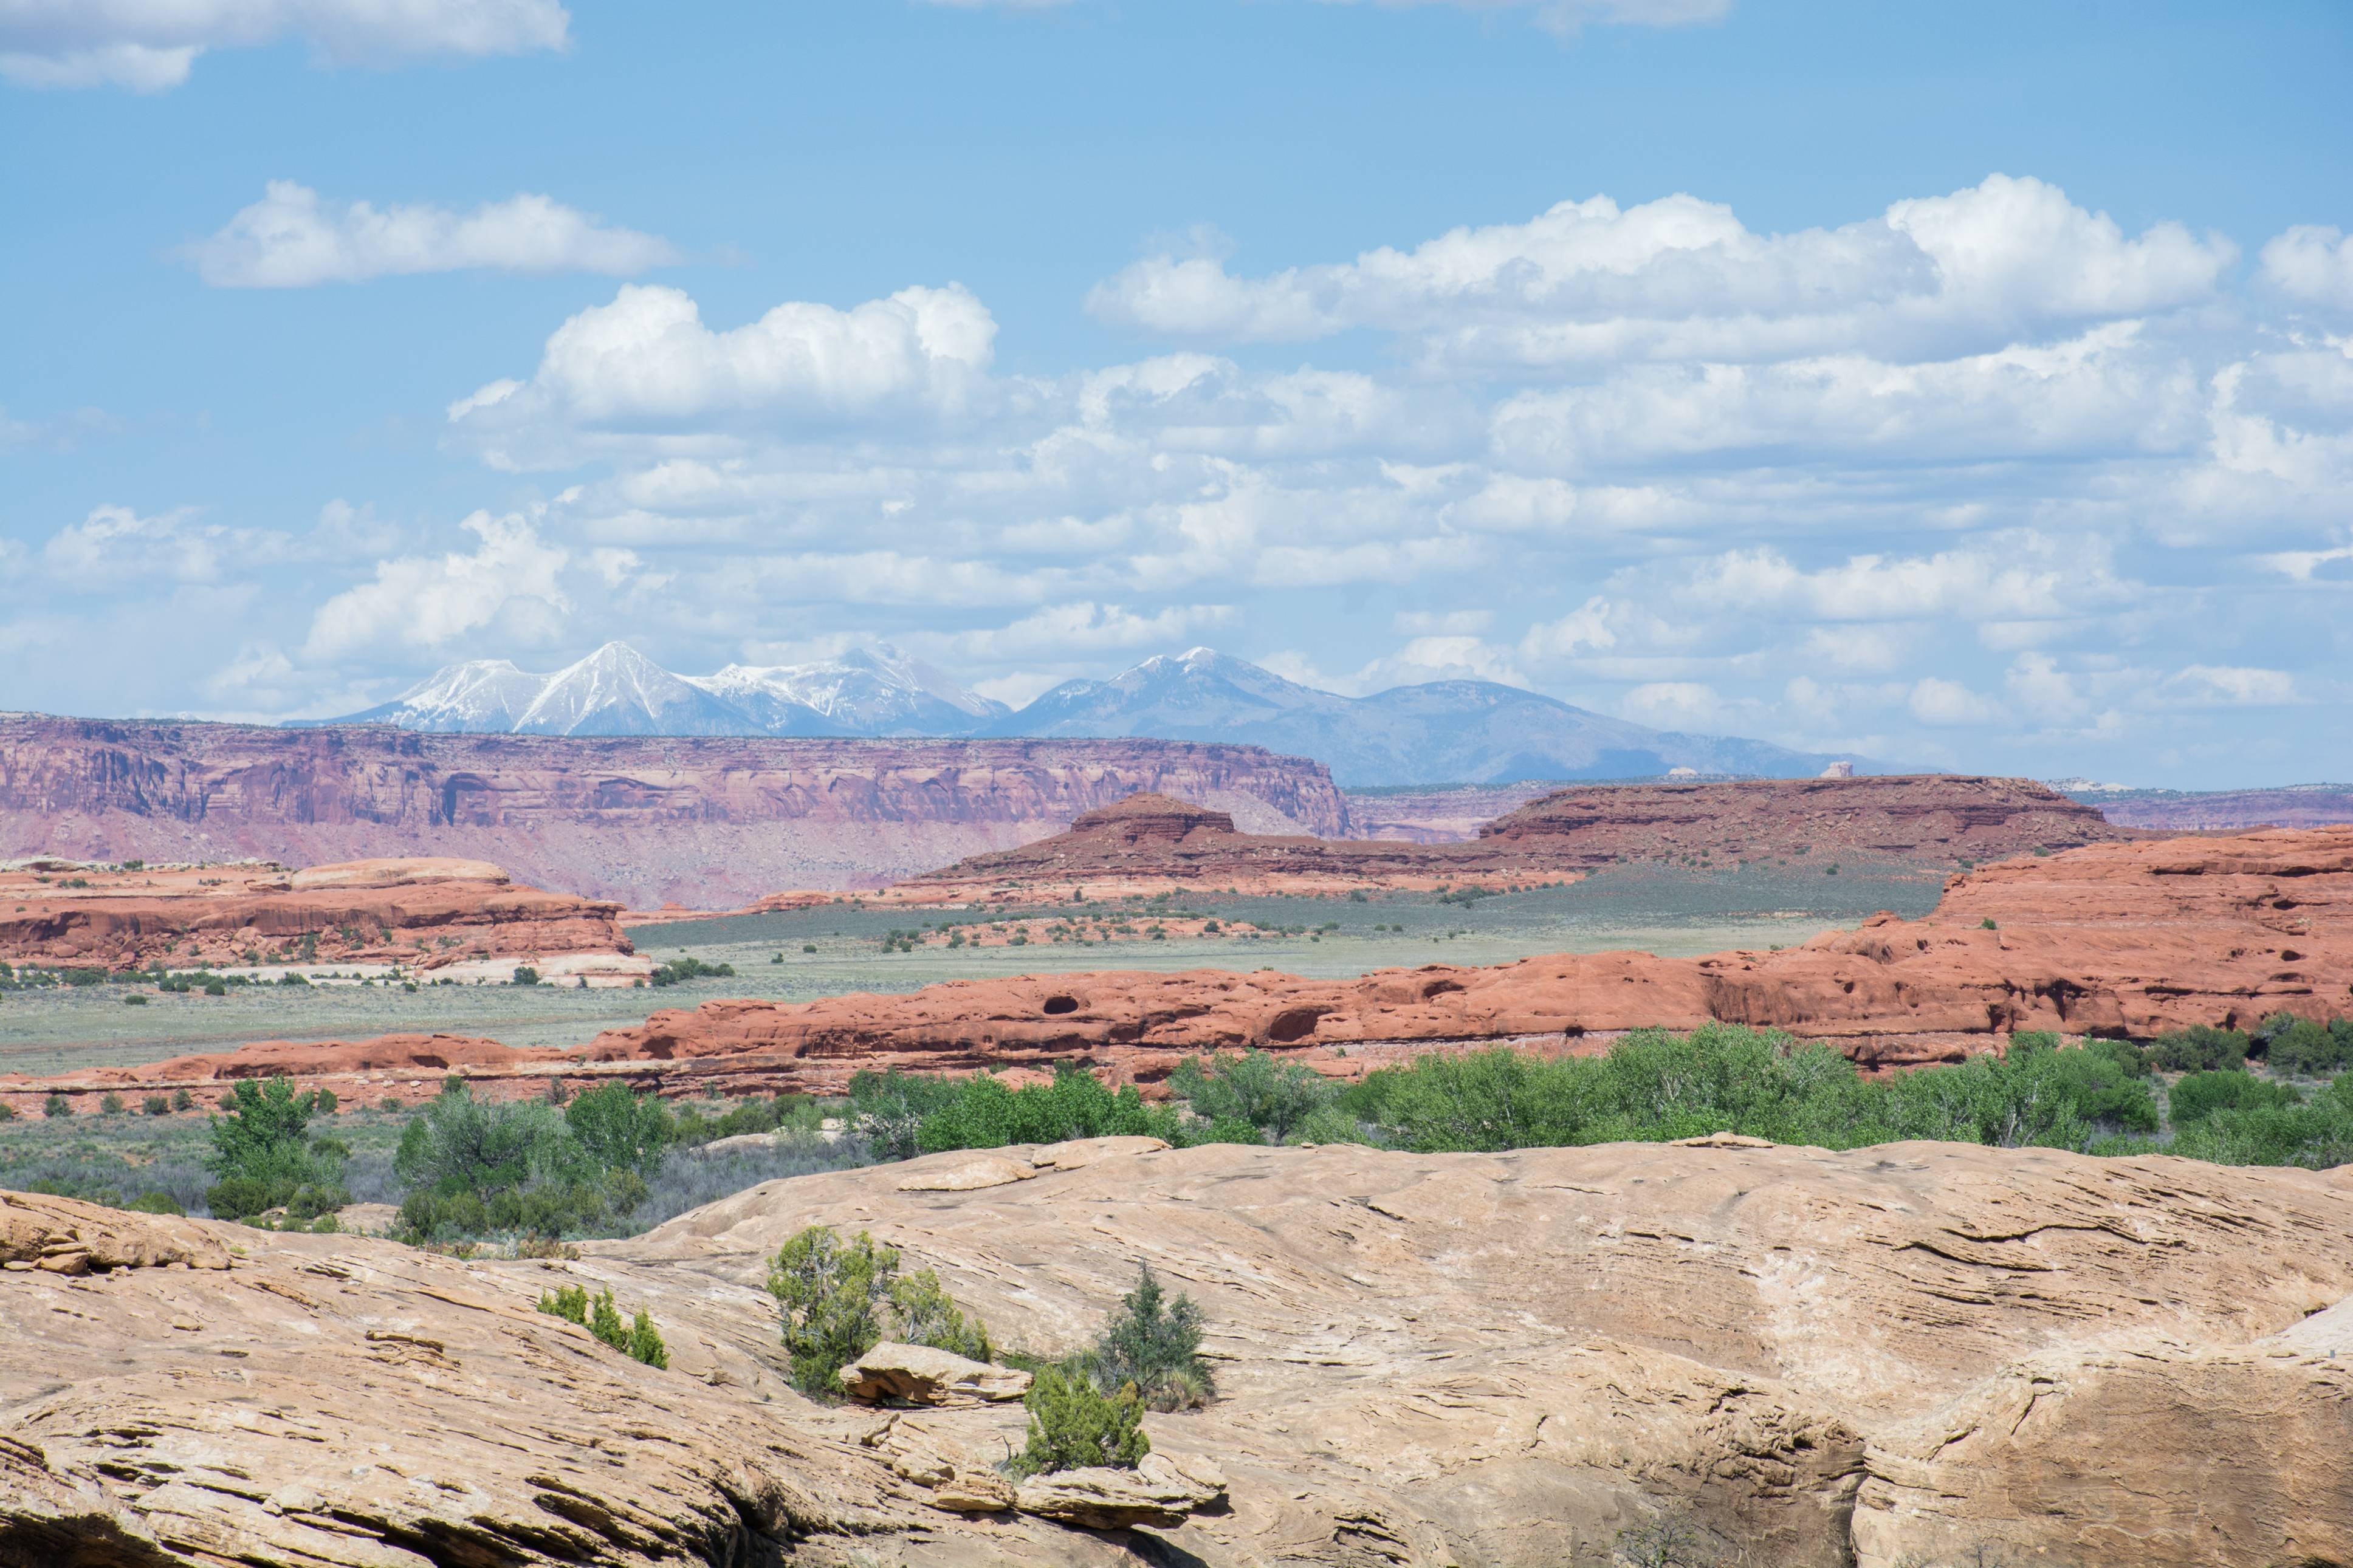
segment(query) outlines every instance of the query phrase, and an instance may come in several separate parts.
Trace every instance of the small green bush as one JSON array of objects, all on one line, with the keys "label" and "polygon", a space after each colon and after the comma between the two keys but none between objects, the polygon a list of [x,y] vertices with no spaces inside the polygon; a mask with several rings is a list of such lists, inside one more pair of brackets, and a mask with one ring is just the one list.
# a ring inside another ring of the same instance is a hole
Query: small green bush
[{"label": "small green bush", "polygon": [[575,1285],[559,1288],[552,1293],[543,1291],[536,1309],[541,1312],[560,1317],[580,1326],[586,1326],[588,1314],[588,1295],[585,1287]]},{"label": "small green bush", "polygon": [[636,1361],[660,1369],[667,1369],[669,1365],[667,1348],[648,1310],[641,1308],[635,1316],[624,1348]]},{"label": "small green bush", "polygon": [[1149,1409],[1172,1412],[1205,1404],[1216,1394],[1213,1373],[1198,1353],[1202,1330],[1200,1310],[1188,1296],[1176,1295],[1172,1301],[1150,1267],[1141,1265],[1139,1281],[1107,1323],[1093,1352],[1093,1372],[1099,1385],[1109,1389],[1134,1388]]},{"label": "small green bush", "polygon": [[149,1005],[149,998],[142,993],[134,992],[126,994],[123,997],[123,1002],[128,1005],[144,1006]]},{"label": "small green bush", "polygon": [[136,1197],[121,1206],[132,1212],[178,1216],[185,1215],[182,1205],[169,1194],[160,1191],[151,1191]]},{"label": "small green bush", "polygon": [[530,966],[518,966],[512,972],[511,984],[520,986],[533,986],[540,984],[540,977],[538,972]]},{"label": "small green bush", "polygon": [[590,1316],[587,1325],[592,1334],[601,1342],[616,1349],[626,1351],[628,1346],[628,1331],[622,1322],[610,1289],[599,1292],[591,1304]]},{"label": "small green bush", "polygon": [[1132,1386],[1107,1396],[1084,1377],[1050,1365],[1039,1369],[1024,1400],[1029,1417],[1026,1447],[1007,1468],[1016,1476],[1026,1477],[1088,1467],[1134,1468],[1150,1451],[1150,1444],[1141,1427],[1142,1398]]},{"label": "small green bush", "polygon": [[118,1092],[110,1091],[102,1097],[100,1103],[100,1113],[111,1116],[122,1114],[128,1108],[122,1096]]},{"label": "small green bush", "polygon": [[194,1100],[189,1090],[184,1087],[175,1089],[171,1098],[171,1107],[175,1111],[184,1111],[193,1109]]},{"label": "small green bush", "polygon": [[144,1097],[142,1106],[143,1113],[152,1117],[158,1117],[169,1114],[172,1109],[171,1100],[164,1095],[158,1093]]},{"label": "small green bush", "polygon": [[74,1108],[69,1099],[63,1094],[52,1092],[44,1100],[43,1111],[46,1117],[53,1119],[71,1117],[74,1113]]}]

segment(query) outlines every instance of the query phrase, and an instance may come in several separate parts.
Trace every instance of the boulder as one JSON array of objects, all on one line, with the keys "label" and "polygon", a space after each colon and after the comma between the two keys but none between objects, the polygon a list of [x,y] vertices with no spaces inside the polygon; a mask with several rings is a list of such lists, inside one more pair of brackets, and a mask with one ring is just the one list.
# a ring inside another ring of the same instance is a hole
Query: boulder
[{"label": "boulder", "polygon": [[1171,1145],[1159,1138],[1142,1135],[1113,1135],[1069,1141],[1043,1146],[1031,1154],[1031,1163],[1038,1169],[1077,1170],[1112,1157],[1166,1151]]},{"label": "boulder", "polygon": [[964,1192],[986,1189],[1035,1178],[1039,1172],[1032,1165],[998,1155],[986,1155],[921,1168],[896,1184],[901,1192]]},{"label": "boulder", "polygon": [[1020,1400],[1033,1382],[1029,1373],[980,1363],[933,1347],[886,1342],[872,1348],[837,1374],[846,1396],[863,1402],[905,1401],[923,1405],[954,1406]]},{"label": "boulder", "polygon": [[[1112,1530],[1144,1525],[1165,1527],[1182,1523],[1194,1510],[1208,1506],[1224,1496],[1224,1480],[1214,1468],[1197,1462],[1186,1468],[1161,1454],[1152,1453],[1134,1469],[1092,1467],[1049,1473],[1024,1480],[1016,1490],[1016,1506],[1023,1512],[1091,1529]],[[1187,1470],[1198,1466],[1218,1479],[1212,1484]]]}]

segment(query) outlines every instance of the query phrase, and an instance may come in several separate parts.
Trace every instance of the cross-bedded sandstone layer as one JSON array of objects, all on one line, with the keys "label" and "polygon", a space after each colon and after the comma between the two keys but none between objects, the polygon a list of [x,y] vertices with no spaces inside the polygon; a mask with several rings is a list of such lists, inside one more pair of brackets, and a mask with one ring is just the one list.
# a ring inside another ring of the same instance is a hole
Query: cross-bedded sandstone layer
[{"label": "cross-bedded sandstone layer", "polygon": [[[767,1184],[575,1260],[460,1261],[361,1237],[279,1235],[0,1194],[0,1563],[400,1568],[446,1564],[1102,1565],[1605,1565],[1623,1533],[1669,1522],[1778,1566],[2059,1561],[2087,1568],[2251,1568],[2353,1559],[2353,1202],[2342,1173],[2232,1169],[2179,1161],[1910,1142],[1854,1151],[1617,1145],[1465,1156],[1220,1146],[1067,1159],[1016,1148],[991,1185],[957,1180],[966,1154]],[[868,1231],[929,1268],[1008,1346],[1050,1355],[1085,1344],[1144,1264],[1201,1304],[1220,1398],[1202,1411],[1145,1417],[1156,1450],[1224,1471],[1230,1503],[1161,1531],[1093,1533],[1025,1514],[945,1512],[939,1476],[986,1468],[1022,1439],[1018,1405],[884,1413],[814,1405],[790,1389],[764,1274],[781,1242],[810,1224]],[[577,1283],[650,1311],[670,1346],[669,1370],[640,1366],[532,1306],[543,1290]]]},{"label": "cross-bedded sandstone layer", "polygon": [[117,869],[50,862],[0,874],[0,959],[57,967],[227,969],[254,965],[398,967],[420,973],[470,973],[503,979],[521,963],[570,981],[634,985],[652,969],[621,932],[617,904],[516,886],[501,868],[474,860],[422,858],[363,861],[290,871],[276,866],[232,865]]},{"label": "cross-bedded sandstone layer", "polygon": [[403,855],[458,857],[495,862],[532,883],[649,909],[670,900],[705,910],[735,907],[783,888],[871,888],[975,853],[1046,837],[1088,810],[1142,790],[1163,790],[1225,810],[1254,832],[1345,835],[1347,808],[1322,764],[1248,746],[1151,741],[901,740],[429,735],[370,726],[298,730],[188,722],[90,721],[0,714],[0,858],[47,854],[84,860],[180,862],[253,857],[293,865]]}]

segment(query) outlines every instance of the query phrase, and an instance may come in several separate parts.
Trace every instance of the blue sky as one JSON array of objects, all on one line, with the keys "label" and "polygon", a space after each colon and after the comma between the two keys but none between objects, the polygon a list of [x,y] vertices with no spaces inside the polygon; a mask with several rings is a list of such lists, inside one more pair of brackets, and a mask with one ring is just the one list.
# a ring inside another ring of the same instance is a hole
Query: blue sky
[{"label": "blue sky", "polygon": [[676,670],[789,661],[886,638],[1008,700],[1201,642],[1341,690],[1475,673],[1647,721],[1957,767],[2199,786],[2353,776],[2353,9],[2316,5],[1356,3],[607,5],[552,0],[0,0],[0,187],[11,216],[0,275],[16,304],[0,363],[0,705],[70,712],[277,718],[358,709],[463,656],[552,668],[617,636]]}]

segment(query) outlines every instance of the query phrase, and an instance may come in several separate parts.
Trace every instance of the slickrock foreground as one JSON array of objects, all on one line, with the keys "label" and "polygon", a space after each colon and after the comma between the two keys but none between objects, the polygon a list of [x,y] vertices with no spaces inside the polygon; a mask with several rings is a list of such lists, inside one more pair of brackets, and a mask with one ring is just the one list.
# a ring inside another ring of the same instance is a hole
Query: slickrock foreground
[{"label": "slickrock foreground", "polygon": [[[0,1563],[293,1564],[1605,1564],[1621,1531],[1679,1521],[1777,1566],[2043,1561],[2095,1568],[2233,1568],[2353,1560],[2353,1183],[2327,1174],[1915,1142],[1855,1151],[1616,1145],[1477,1156],[1229,1146],[1104,1154],[1074,1169],[1013,1149],[1035,1177],[970,1191],[902,1191],[905,1175],[961,1156],[770,1183],[572,1262],[461,1262],[354,1237],[282,1236],[9,1194],[0,1212]],[[1157,1531],[1095,1534],[1004,1507],[1017,1493],[989,1466],[1021,1441],[1018,1404],[889,1412],[810,1404],[786,1386],[765,1260],[797,1229],[822,1222],[902,1247],[1014,1347],[1050,1354],[1084,1343],[1145,1263],[1202,1305],[1221,1397],[1204,1411],[1145,1417],[1165,1488],[1222,1486],[1229,1500]],[[624,1311],[648,1307],[670,1344],[670,1370],[643,1368],[532,1305],[547,1288],[610,1286]]]},{"label": "slickrock foreground", "polygon": [[48,965],[131,969],[160,963],[175,969],[233,969],[260,965],[386,968],[504,980],[518,963],[533,962],[550,979],[631,985],[652,969],[621,932],[618,905],[516,886],[502,868],[484,862],[447,858],[370,859],[287,870],[273,865],[192,866],[118,870],[49,860],[0,874],[0,959]]}]

